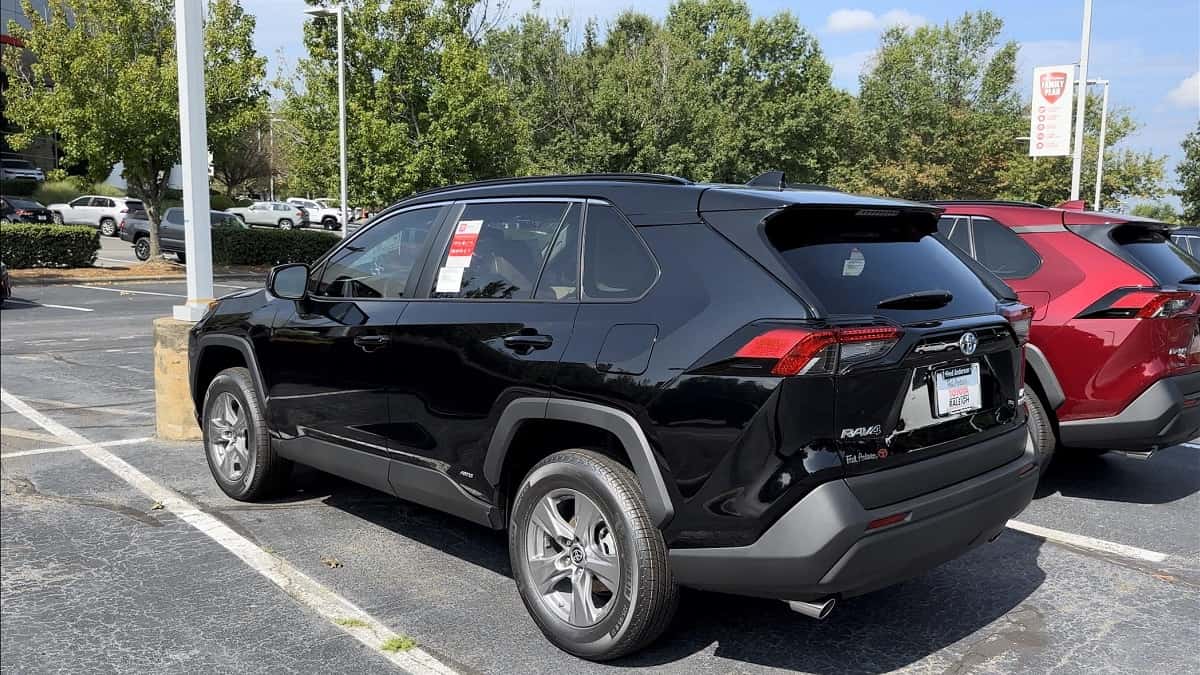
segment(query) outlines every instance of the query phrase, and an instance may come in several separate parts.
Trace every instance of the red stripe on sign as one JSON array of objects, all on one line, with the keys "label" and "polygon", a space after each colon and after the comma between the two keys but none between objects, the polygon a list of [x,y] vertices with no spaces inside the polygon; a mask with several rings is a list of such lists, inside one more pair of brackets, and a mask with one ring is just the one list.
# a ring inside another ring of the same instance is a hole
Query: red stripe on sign
[{"label": "red stripe on sign", "polygon": [[1,43],[21,48],[24,48],[24,43],[19,39],[15,37],[8,35],[0,35],[0,43]]}]

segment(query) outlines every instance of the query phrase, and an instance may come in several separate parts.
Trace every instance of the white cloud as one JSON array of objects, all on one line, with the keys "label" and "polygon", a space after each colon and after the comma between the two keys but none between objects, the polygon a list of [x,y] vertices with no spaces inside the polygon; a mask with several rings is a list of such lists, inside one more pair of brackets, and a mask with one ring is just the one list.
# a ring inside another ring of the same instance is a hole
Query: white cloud
[{"label": "white cloud", "polygon": [[830,14],[825,27],[827,31],[836,33],[880,30],[896,26],[905,26],[911,28],[923,25],[927,22],[923,16],[901,9],[893,9],[878,15],[871,11],[859,9],[838,9]]},{"label": "white cloud", "polygon": [[1200,105],[1200,71],[1196,72],[1183,80],[1175,87],[1168,92],[1167,97],[1168,101],[1178,106],[1195,108]]}]

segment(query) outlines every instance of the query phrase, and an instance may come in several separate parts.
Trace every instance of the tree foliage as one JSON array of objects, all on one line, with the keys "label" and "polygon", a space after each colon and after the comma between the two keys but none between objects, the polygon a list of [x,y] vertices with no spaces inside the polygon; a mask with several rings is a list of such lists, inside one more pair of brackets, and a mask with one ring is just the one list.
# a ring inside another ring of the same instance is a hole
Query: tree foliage
[{"label": "tree foliage", "polygon": [[1167,203],[1163,202],[1146,202],[1135,205],[1131,210],[1131,214],[1135,216],[1157,220],[1168,223],[1175,224],[1180,223],[1180,214],[1174,207]]},{"label": "tree foliage", "polygon": [[1182,220],[1190,224],[1200,224],[1200,121],[1197,128],[1186,136],[1182,144],[1185,156],[1176,169],[1180,185],[1176,193],[1180,196],[1183,206]]},{"label": "tree foliage", "polygon": [[[8,96],[22,104],[7,107],[9,121],[21,131],[9,136],[14,147],[25,147],[38,135],[58,134],[66,160],[85,162],[92,180],[102,180],[119,161],[131,195],[142,199],[153,222],[158,223],[167,192],[170,173],[180,156],[178,90],[174,32],[174,2],[167,0],[72,0],[69,9],[62,3],[51,3],[48,18],[34,9],[28,0],[23,0],[23,11],[32,24],[28,29],[10,22],[11,34],[23,42],[36,59],[28,70],[20,64],[20,50],[4,49],[4,65],[10,77]],[[206,25],[206,89],[210,142],[218,149],[261,113],[265,60],[255,55],[252,42],[254,18],[244,13],[237,0],[210,0]],[[151,227],[152,254],[158,254],[157,227]]]}]

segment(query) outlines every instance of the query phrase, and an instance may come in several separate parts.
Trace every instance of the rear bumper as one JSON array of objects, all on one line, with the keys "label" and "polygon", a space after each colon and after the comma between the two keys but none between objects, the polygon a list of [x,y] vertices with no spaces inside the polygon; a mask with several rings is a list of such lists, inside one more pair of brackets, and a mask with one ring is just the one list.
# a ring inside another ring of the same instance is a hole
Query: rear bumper
[{"label": "rear bumper", "polygon": [[1196,438],[1200,433],[1200,372],[1160,379],[1148,388],[1116,416],[1061,422],[1059,427],[1061,441],[1065,446],[1139,451],[1169,446]]},{"label": "rear bumper", "polygon": [[[707,590],[788,600],[811,600],[832,596],[850,597],[882,588],[922,573],[996,537],[1009,519],[1027,507],[1036,489],[1038,472],[1026,468],[1035,461],[1035,453],[1024,426],[1004,436],[1007,442],[1024,444],[1024,452],[1016,459],[984,473],[918,497],[873,509],[866,509],[843,479],[821,485],[796,504],[754,543],[743,547],[673,549],[670,553],[674,575],[680,584]],[[903,522],[869,531],[869,522],[899,513],[910,514]]]}]

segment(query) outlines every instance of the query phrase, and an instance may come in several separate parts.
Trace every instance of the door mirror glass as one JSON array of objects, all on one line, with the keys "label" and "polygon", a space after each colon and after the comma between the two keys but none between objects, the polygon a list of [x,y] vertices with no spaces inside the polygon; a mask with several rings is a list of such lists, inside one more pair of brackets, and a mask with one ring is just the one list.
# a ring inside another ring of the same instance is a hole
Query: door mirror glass
[{"label": "door mirror glass", "polygon": [[306,292],[309,270],[308,265],[298,263],[276,266],[270,271],[267,281],[267,289],[273,295],[280,298],[294,300],[302,299]]}]

